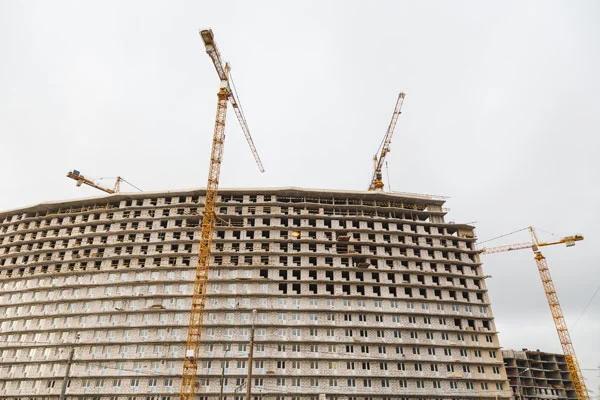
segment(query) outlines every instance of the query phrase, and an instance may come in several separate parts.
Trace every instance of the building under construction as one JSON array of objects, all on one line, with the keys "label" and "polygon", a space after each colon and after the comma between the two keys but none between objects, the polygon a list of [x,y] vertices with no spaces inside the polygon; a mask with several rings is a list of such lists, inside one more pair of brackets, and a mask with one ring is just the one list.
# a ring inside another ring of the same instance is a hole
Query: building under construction
[{"label": "building under construction", "polygon": [[[329,399],[509,399],[511,395],[472,226],[445,221],[444,199],[427,196],[378,192],[317,190],[281,188],[220,190],[216,206],[217,213],[198,366],[197,397],[207,399],[242,399],[250,382],[253,399],[314,399],[323,394]],[[0,395],[2,399],[58,399],[66,375],[66,399],[176,399],[179,395],[198,250],[199,225],[204,211],[205,190],[128,194],[35,205],[0,213]],[[255,333],[252,379],[246,382],[249,364],[249,342],[252,329]]]},{"label": "building under construction", "polygon": [[504,359],[509,383],[515,399],[522,400],[540,400],[544,399],[551,400],[558,400],[577,399],[577,394],[564,355],[524,349],[520,351],[510,350],[503,350],[502,355]]}]

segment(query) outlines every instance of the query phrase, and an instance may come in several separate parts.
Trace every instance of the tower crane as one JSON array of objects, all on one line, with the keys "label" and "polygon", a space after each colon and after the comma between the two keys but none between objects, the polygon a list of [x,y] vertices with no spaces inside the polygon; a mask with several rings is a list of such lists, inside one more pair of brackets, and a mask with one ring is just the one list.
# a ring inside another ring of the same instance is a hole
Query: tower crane
[{"label": "tower crane", "polygon": [[583,241],[583,236],[579,235],[569,236],[556,241],[548,242],[540,242],[534,228],[530,226],[528,229],[532,237],[532,242],[522,243],[482,249],[482,254],[490,254],[529,248],[533,250],[534,256],[554,321],[561,345],[564,353],[567,366],[571,376],[578,400],[588,400],[590,399],[568,330],[563,314],[552,278],[545,258],[541,252],[541,247],[559,244],[564,244],[568,247],[574,246],[576,241]]},{"label": "tower crane", "polygon": [[229,64],[223,62],[214,40],[213,30],[201,30],[200,34],[205,46],[207,53],[212,60],[220,80],[220,88],[217,96],[218,100],[209,169],[207,188],[200,237],[200,246],[194,284],[186,349],[183,367],[181,393],[181,400],[195,400],[195,386],[206,297],[206,292],[212,241],[216,215],[215,211],[225,135],[225,129],[227,102],[231,102],[244,134],[260,170],[264,172],[263,166],[250,134],[247,123],[235,91],[235,87],[231,78]]},{"label": "tower crane", "polygon": [[103,187],[97,184],[93,181],[85,177],[77,170],[72,171],[68,172],[67,177],[73,179],[77,181],[76,186],[80,187],[83,183],[84,184],[97,189],[105,192],[111,194],[119,193],[120,189],[120,184],[123,180],[119,175],[116,179],[113,189]]},{"label": "tower crane", "polygon": [[391,140],[394,133],[397,120],[401,112],[401,108],[405,97],[405,93],[401,92],[398,96],[397,102],[389,125],[385,136],[378,150],[378,154],[375,154],[373,159],[374,163],[374,172],[368,190],[371,191],[382,191],[384,186],[381,172],[385,158],[390,149]]},{"label": "tower crane", "polygon": [[110,194],[115,194],[120,192],[120,185],[122,181],[128,184],[139,191],[142,192],[140,188],[134,185],[120,176],[116,177],[116,180],[113,188],[112,189],[101,186],[96,183],[91,179],[84,177],[79,171],[74,169],[73,171],[68,172],[67,177],[72,179],[76,181],[76,186],[79,187],[84,184]]}]

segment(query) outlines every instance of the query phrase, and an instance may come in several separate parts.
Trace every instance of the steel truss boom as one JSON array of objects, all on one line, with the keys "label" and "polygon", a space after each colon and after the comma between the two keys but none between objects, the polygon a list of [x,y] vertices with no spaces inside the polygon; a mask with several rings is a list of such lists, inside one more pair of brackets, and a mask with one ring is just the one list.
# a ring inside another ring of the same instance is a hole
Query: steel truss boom
[{"label": "steel truss boom", "polygon": [[374,172],[368,189],[369,191],[378,190],[382,190],[384,186],[381,172],[385,158],[390,149],[391,140],[394,133],[396,124],[401,111],[402,105],[406,94],[401,92],[398,97],[392,117],[384,138],[378,152],[374,157]]}]

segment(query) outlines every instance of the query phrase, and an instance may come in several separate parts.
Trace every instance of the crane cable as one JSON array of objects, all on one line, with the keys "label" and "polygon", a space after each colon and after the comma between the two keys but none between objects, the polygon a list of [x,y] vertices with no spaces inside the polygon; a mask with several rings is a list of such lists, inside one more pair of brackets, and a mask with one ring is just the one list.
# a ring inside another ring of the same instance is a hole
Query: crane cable
[{"label": "crane cable", "polygon": [[141,192],[143,192],[143,190],[138,187],[134,185],[130,182],[121,177],[120,180],[128,184],[134,188]]},{"label": "crane cable", "polygon": [[232,91],[235,98],[238,102],[237,101],[237,106],[239,109],[245,120],[245,114],[240,102],[239,101],[239,96],[237,92],[237,89],[235,85],[231,71],[230,69],[229,72],[228,70],[229,75],[228,79],[231,84]]},{"label": "crane cable", "polygon": [[598,286],[598,287],[594,293],[591,297],[582,311],[577,318],[575,322],[572,326],[571,330],[573,330],[579,321],[580,319],[587,310],[588,308],[591,304],[595,297],[600,291],[600,286]]},{"label": "crane cable", "polygon": [[[504,237],[529,229],[527,226],[526,228],[520,229],[506,234],[482,241],[478,242],[478,244],[482,244],[491,241]],[[546,233],[556,237],[560,237],[560,236],[554,233],[537,228],[534,230]]]},{"label": "crane cable", "polygon": [[379,146],[375,155],[376,160],[380,154],[382,149],[385,142],[385,140],[387,136],[387,130],[386,132],[386,136],[385,134]]},{"label": "crane cable", "polygon": [[483,241],[478,242],[478,244],[482,244],[488,242],[501,238],[514,234],[529,229],[526,227],[503,235],[502,235]]},{"label": "crane cable", "polygon": [[392,192],[390,180],[389,169],[388,165],[388,161],[387,160],[385,164],[386,166],[386,171],[388,183],[388,188],[389,192]]},{"label": "crane cable", "polygon": [[[120,181],[122,181],[128,184],[134,188],[141,192],[143,192],[143,190],[133,184],[122,177],[118,177],[120,179]],[[117,177],[101,177],[96,180],[112,179],[116,179]]]}]

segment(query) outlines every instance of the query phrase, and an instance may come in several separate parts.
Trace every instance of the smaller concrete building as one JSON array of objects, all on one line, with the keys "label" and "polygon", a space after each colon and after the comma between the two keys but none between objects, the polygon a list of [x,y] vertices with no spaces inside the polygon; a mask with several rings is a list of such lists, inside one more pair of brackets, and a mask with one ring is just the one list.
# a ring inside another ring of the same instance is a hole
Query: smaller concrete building
[{"label": "smaller concrete building", "polygon": [[502,352],[510,387],[516,400],[578,399],[567,366],[564,355],[542,352],[538,350],[533,351],[525,349],[521,351],[506,350]]}]

